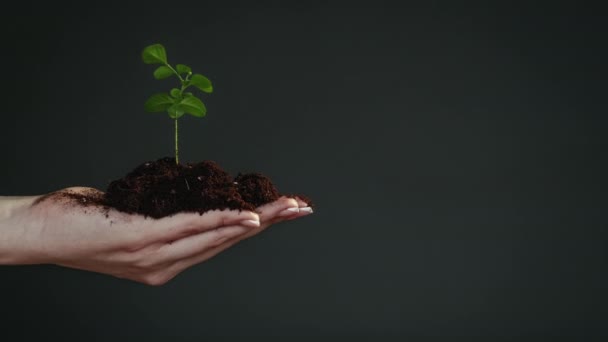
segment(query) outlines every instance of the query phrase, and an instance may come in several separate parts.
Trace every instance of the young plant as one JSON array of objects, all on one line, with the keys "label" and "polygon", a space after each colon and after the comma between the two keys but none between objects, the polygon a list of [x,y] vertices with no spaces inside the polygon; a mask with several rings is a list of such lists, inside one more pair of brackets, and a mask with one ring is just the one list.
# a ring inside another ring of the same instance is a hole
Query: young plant
[{"label": "young plant", "polygon": [[193,86],[206,93],[211,93],[213,89],[211,82],[208,78],[200,74],[193,74],[189,66],[182,64],[176,64],[174,69],[168,62],[165,47],[160,44],[154,44],[144,48],[142,55],[143,62],[147,64],[160,64],[153,74],[156,79],[160,80],[175,76],[179,80],[180,84],[179,88],[173,88],[167,93],[160,93],[152,95],[145,103],[145,110],[149,112],[167,112],[170,118],[174,119],[175,125],[175,156],[176,164],[179,164],[178,133],[178,119],[187,113],[196,117],[204,117],[206,114],[206,108],[203,102],[190,92],[185,92],[186,89]]}]

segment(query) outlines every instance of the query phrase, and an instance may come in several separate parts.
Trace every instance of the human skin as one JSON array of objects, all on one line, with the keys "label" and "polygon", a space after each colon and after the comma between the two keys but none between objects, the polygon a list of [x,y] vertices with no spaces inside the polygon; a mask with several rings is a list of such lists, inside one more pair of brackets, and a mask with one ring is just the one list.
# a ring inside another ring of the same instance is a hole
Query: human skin
[{"label": "human skin", "polygon": [[255,211],[213,210],[203,214],[193,213],[179,213],[165,218],[155,219],[136,214],[128,214],[111,209],[106,212],[96,205],[84,207],[74,199],[61,194],[104,194],[99,190],[81,187],[72,187],[44,196],[0,197],[0,265],[51,264],[101,273],[150,285],[162,285],[190,267],[205,261],[241,241],[257,234],[274,224],[308,215],[313,212],[308,204],[297,198],[280,197],[277,201],[258,207]]}]

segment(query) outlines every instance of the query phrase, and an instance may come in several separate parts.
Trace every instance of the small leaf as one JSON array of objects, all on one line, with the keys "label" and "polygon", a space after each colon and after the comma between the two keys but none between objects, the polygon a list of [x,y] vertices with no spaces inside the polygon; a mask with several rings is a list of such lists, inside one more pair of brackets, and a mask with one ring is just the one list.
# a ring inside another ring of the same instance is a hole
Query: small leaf
[{"label": "small leaf", "polygon": [[151,96],[145,103],[144,107],[146,111],[151,112],[161,112],[166,110],[174,104],[175,100],[166,93],[160,93]]},{"label": "small leaf", "polygon": [[213,89],[211,82],[208,78],[200,74],[193,74],[190,83],[198,88],[202,91],[208,93],[212,93]]},{"label": "small leaf", "polygon": [[169,67],[165,66],[159,66],[154,72],[154,77],[158,80],[166,79],[167,78],[173,75],[173,72]]},{"label": "small leaf", "polygon": [[176,99],[180,97],[180,90],[176,88],[172,88],[174,89],[171,89],[170,94],[172,97],[176,98]]},{"label": "small leaf", "polygon": [[167,111],[169,115],[172,119],[177,119],[184,115],[185,111],[179,108],[180,107],[176,104],[171,106],[167,109]]},{"label": "small leaf", "polygon": [[144,63],[149,64],[167,64],[167,60],[166,51],[163,45],[159,44],[154,44],[146,47],[142,52],[142,58]]},{"label": "small leaf", "polygon": [[175,105],[178,109],[197,117],[204,117],[206,114],[206,108],[201,100],[193,96],[183,98],[179,103]]},{"label": "small leaf", "polygon": [[182,94],[186,97],[189,97],[194,96],[193,93],[189,92],[186,92]]},{"label": "small leaf", "polygon": [[189,66],[182,64],[177,64],[176,67],[177,72],[180,74],[187,74],[191,72],[191,68]]}]

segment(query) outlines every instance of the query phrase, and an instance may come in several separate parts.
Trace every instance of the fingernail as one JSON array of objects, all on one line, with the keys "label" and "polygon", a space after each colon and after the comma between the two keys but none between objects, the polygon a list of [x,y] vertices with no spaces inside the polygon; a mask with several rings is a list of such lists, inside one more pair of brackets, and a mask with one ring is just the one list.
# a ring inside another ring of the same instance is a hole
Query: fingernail
[{"label": "fingernail", "polygon": [[257,220],[245,220],[241,221],[241,223],[242,225],[254,228],[260,226],[260,222]]},{"label": "fingernail", "polygon": [[289,216],[299,212],[300,209],[297,207],[291,207],[293,208],[289,208],[285,209],[279,213],[279,216]]},{"label": "fingernail", "polygon": [[302,212],[313,213],[313,209],[310,207],[303,207],[298,209],[300,210],[298,211]]}]

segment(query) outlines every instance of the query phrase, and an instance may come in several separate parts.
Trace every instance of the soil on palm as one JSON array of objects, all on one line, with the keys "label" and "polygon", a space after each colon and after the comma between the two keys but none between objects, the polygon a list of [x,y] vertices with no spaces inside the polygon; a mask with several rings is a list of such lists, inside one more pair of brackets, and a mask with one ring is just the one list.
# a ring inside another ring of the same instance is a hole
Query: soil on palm
[{"label": "soil on palm", "polygon": [[[219,209],[253,210],[262,205],[277,200],[281,195],[269,178],[259,173],[238,174],[234,179],[214,161],[207,161],[191,164],[176,164],[175,158],[163,158],[158,160],[143,163],[134,169],[122,178],[111,182],[106,191],[103,201],[105,205],[127,213],[136,213],[156,218],[167,216],[180,212],[194,212],[203,213],[210,210]],[[312,205],[309,199],[302,195],[290,195],[287,197],[297,197]]]}]

